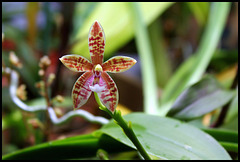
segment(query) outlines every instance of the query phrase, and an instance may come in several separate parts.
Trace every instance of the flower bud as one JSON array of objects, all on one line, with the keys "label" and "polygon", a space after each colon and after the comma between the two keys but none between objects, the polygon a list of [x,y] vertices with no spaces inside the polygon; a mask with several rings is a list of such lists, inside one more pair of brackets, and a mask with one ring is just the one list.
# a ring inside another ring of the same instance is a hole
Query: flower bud
[{"label": "flower bud", "polygon": [[26,86],[25,84],[22,84],[17,88],[16,93],[17,97],[18,97],[22,100],[26,100],[27,99],[27,95]]},{"label": "flower bud", "polygon": [[36,87],[40,89],[43,88],[44,88],[44,82],[42,80],[36,83],[35,84]]},{"label": "flower bud", "polygon": [[22,66],[22,64],[17,56],[16,56],[15,52],[11,51],[10,50],[9,57],[10,63],[19,68],[23,67]]},{"label": "flower bud", "polygon": [[51,64],[51,62],[48,56],[43,56],[40,60],[39,64],[40,68],[45,69]]},{"label": "flower bud", "polygon": [[38,73],[40,77],[41,75],[41,77],[44,76],[45,73],[43,69],[40,69]]},{"label": "flower bud", "polygon": [[28,122],[28,123],[32,125],[34,129],[35,129],[39,128],[44,129],[44,126],[38,119],[34,118],[33,119],[29,119]]},{"label": "flower bud", "polygon": [[45,91],[44,88],[45,84],[44,81],[40,80],[42,81],[40,81],[36,83],[35,82],[35,87],[39,89],[39,93],[43,96],[45,95]]},{"label": "flower bud", "polygon": [[57,95],[55,98],[57,102],[62,103],[64,101],[64,97],[60,95]]},{"label": "flower bud", "polygon": [[61,109],[57,107],[56,108],[55,106],[54,111],[57,117],[59,117],[63,116],[63,113]]},{"label": "flower bud", "polygon": [[49,74],[48,81],[47,81],[49,85],[52,83],[55,78],[55,74],[54,73],[50,73],[52,74]]}]

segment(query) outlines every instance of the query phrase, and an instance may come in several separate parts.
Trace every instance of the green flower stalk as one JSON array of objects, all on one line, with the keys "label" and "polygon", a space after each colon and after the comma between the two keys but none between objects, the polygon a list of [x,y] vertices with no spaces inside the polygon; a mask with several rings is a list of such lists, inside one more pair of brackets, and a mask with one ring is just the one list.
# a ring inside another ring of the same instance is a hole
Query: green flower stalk
[{"label": "green flower stalk", "polygon": [[139,152],[143,157],[146,160],[151,160],[150,156],[148,154],[144,148],[139,141],[134,132],[132,128],[132,126],[130,121],[128,122],[124,120],[121,114],[121,111],[119,110],[117,110],[113,113],[106,108],[101,102],[96,92],[94,92],[94,95],[96,100],[98,104],[100,109],[108,113],[116,122],[122,129],[127,137],[130,139],[135,146]]}]

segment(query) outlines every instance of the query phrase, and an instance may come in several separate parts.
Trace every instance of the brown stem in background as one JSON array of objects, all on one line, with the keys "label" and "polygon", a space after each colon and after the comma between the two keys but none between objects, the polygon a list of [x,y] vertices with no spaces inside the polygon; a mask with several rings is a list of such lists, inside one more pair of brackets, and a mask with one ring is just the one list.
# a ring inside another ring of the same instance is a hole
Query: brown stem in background
[{"label": "brown stem in background", "polygon": [[[44,97],[46,101],[47,105],[47,109],[52,106],[50,97],[49,96],[48,91],[49,85],[48,87],[46,72],[45,74],[46,69],[44,69],[44,74],[41,78],[44,83]],[[50,117],[48,111],[46,111],[46,117],[45,130],[46,140],[49,141],[50,139],[51,129],[52,125]]]},{"label": "brown stem in background", "polygon": [[[218,127],[222,125],[229,109],[230,105],[232,101],[231,99],[226,105],[224,105],[220,113],[218,118],[215,123],[214,123],[209,127],[215,128],[213,127]],[[236,75],[230,88],[231,89],[235,89],[238,83],[238,66],[237,69]]]},{"label": "brown stem in background", "polygon": [[46,100],[48,108],[49,107],[53,106],[51,104],[51,103],[48,92],[48,87],[47,78],[45,74],[43,81],[44,81],[44,87],[45,95],[44,96]]},{"label": "brown stem in background", "polygon": [[[61,2],[61,12],[63,17],[63,21],[62,25],[60,29],[60,44],[58,53],[59,55],[59,59],[66,51],[70,36],[70,33],[72,29],[72,19],[74,11],[74,7],[75,3],[73,2]],[[51,95],[52,97],[57,95],[58,91],[57,92],[59,85],[59,79],[62,65],[61,67],[61,65],[60,60],[57,65],[56,72],[56,79],[52,82],[54,82],[52,85],[52,93]],[[50,118],[48,112],[47,113],[47,121],[46,130],[48,141],[50,140],[50,131],[51,125]],[[46,99],[48,103],[48,107],[52,106],[49,100],[49,96],[47,94],[47,86],[45,83]],[[46,81],[45,82],[46,84]]]},{"label": "brown stem in background", "polygon": [[[60,45],[58,53],[59,54],[59,58],[64,55],[67,49],[68,49],[68,45],[71,31],[72,31],[72,20],[74,11],[75,3],[73,2],[61,2],[62,9],[61,12],[63,16],[63,21],[62,25],[60,29],[60,34],[61,40]],[[53,84],[52,91],[53,89],[52,96],[58,95],[57,94],[57,90],[59,86],[59,80],[61,69],[61,62],[59,61],[57,65],[56,78]]]}]

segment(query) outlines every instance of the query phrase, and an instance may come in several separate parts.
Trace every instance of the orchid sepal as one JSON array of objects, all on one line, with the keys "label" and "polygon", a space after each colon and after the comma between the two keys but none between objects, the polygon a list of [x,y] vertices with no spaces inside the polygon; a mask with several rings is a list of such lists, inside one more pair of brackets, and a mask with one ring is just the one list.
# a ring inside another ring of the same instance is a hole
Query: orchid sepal
[{"label": "orchid sepal", "polygon": [[59,60],[69,69],[72,71],[77,72],[91,71],[93,67],[92,63],[87,59],[79,55],[70,54],[68,55],[62,56]]},{"label": "orchid sepal", "polygon": [[115,73],[123,72],[131,68],[137,61],[134,59],[130,57],[122,56],[116,56],[111,58],[102,64],[104,65],[102,66],[103,70],[104,71],[108,72]]}]

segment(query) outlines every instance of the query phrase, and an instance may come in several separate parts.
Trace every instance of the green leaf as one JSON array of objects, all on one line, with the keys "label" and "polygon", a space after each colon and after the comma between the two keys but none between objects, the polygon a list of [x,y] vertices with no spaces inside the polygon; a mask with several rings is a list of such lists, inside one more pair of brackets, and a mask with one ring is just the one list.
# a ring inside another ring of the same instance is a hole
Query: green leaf
[{"label": "green leaf", "polygon": [[216,49],[225,25],[226,19],[229,12],[230,7],[230,3],[226,2],[227,3],[219,2],[214,2],[211,6],[208,21],[204,32],[198,48],[195,54],[191,56],[188,60],[181,65],[178,70],[171,78],[165,89],[160,101],[160,108],[159,115],[165,116],[171,107],[175,100],[182,92],[185,88],[195,83],[201,78],[209,64],[210,61]]},{"label": "green leaf", "polygon": [[[155,70],[157,81],[159,87],[162,88],[167,84],[172,74],[172,67],[170,58],[166,48],[164,45],[163,33],[162,29],[162,25],[158,19],[157,21],[155,21],[148,27],[149,35],[151,41],[150,42],[152,49],[153,58],[154,64],[156,70]],[[143,61],[145,60],[140,60]]]},{"label": "green leaf", "polygon": [[[161,159],[169,159],[173,160],[182,159],[231,159],[227,152],[224,149],[214,138],[195,127],[173,119],[139,113],[132,113],[123,117],[124,119],[132,122],[132,126],[135,133],[141,143],[148,153]],[[102,127],[98,132],[106,134],[127,145],[133,148],[135,148],[131,142],[126,136],[121,129],[115,122],[112,121]]]},{"label": "green leaf", "polygon": [[230,105],[229,111],[226,117],[225,122],[226,123],[230,122],[232,120],[237,117],[238,117],[238,86],[236,89],[236,94]]},{"label": "green leaf", "polygon": [[190,9],[191,9],[197,20],[200,25],[205,25],[206,22],[209,9],[209,2],[187,2],[188,5]]},{"label": "green leaf", "polygon": [[214,137],[216,140],[221,141],[227,142],[238,143],[238,132],[236,131],[232,131],[221,129],[204,129],[202,130]]},{"label": "green leaf", "polygon": [[85,157],[90,155],[95,154],[95,153],[97,149],[97,144],[98,139],[96,138],[93,138],[89,139],[79,140],[63,142],[59,143],[58,141],[49,142],[47,143],[41,144],[18,151],[11,154],[6,155],[1,158],[4,159],[65,159],[70,158]]},{"label": "green leaf", "polygon": [[154,65],[153,54],[151,49],[149,37],[146,25],[145,25],[143,17],[143,13],[140,7],[140,4],[136,2],[132,2],[134,3],[130,3],[129,8],[130,6],[132,10],[132,14],[135,30],[135,36],[137,48],[141,61],[142,67],[141,71],[143,80],[144,106],[144,112],[150,114],[154,114],[156,113],[158,108],[157,93],[157,85]]},{"label": "green leaf", "polygon": [[108,136],[101,136],[101,138],[94,137],[92,134],[87,134],[89,135],[84,135],[76,136],[68,138],[61,140],[59,140],[48,142],[30,147],[2,156],[3,161],[4,160],[17,159],[23,159],[27,160],[29,159],[34,160],[34,159],[38,160],[47,159],[49,160],[54,159],[74,159],[78,158],[95,157],[98,149],[103,149],[110,153],[126,151],[132,150],[132,149],[114,140]]},{"label": "green leaf", "polygon": [[237,130],[238,132],[238,86],[236,89],[237,94],[236,92],[236,94],[230,105],[230,107],[227,113],[227,115],[224,121],[224,124],[220,127],[226,129]]},{"label": "green leaf", "polygon": [[[85,57],[89,59],[90,58],[88,46],[88,41],[87,36],[90,28],[92,24],[97,19],[101,24],[104,30],[106,38],[105,58],[108,58],[111,54],[124,45],[130,41],[134,37],[133,19],[131,15],[131,8],[129,7],[127,2],[102,2],[97,5],[78,31],[75,37],[75,41],[79,41],[73,46],[72,52],[76,54],[80,54]],[[155,19],[167,8],[173,3],[171,2],[150,2],[152,3],[146,2],[142,2],[140,3],[143,13],[143,18],[146,24],[150,24]]]},{"label": "green leaf", "polygon": [[199,117],[216,109],[224,105],[232,99],[235,93],[234,91],[231,91],[223,89],[217,81],[216,79],[209,75],[208,75],[195,84],[188,88],[179,95],[175,102],[170,110],[167,115],[169,116],[173,116],[175,118],[181,119],[188,120]]},{"label": "green leaf", "polygon": [[220,72],[230,67],[231,66],[235,65],[233,64],[238,64],[238,52],[237,48],[236,50],[230,50],[222,49],[220,50],[216,50],[216,51],[213,56],[209,66],[215,70],[219,72]]},{"label": "green leaf", "polygon": [[218,142],[228,151],[234,152],[238,153],[238,143],[224,142],[220,142],[222,141]]}]

